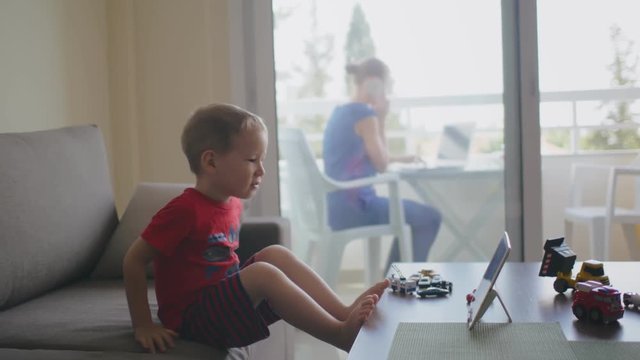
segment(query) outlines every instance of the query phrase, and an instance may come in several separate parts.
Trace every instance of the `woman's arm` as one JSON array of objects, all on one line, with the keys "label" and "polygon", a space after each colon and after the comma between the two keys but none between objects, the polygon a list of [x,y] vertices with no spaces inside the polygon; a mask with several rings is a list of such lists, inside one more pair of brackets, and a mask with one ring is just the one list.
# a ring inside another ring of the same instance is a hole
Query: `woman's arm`
[{"label": "woman's arm", "polygon": [[356,133],[363,139],[365,150],[377,172],[385,172],[389,161],[389,155],[386,146],[386,140],[384,137],[383,125],[377,117],[369,117],[356,123],[355,128]]}]

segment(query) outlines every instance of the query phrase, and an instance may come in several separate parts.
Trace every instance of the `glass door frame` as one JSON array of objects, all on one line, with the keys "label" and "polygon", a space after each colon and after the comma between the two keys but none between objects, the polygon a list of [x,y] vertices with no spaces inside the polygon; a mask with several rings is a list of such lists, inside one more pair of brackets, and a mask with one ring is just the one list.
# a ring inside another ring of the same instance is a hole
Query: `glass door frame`
[{"label": "glass door frame", "polygon": [[[513,245],[511,261],[538,261],[542,242],[541,170],[537,38],[537,9],[535,0],[501,0],[502,19],[504,90],[503,98],[505,119],[504,127],[505,159],[505,224]],[[265,165],[267,169],[278,169],[277,128],[272,0],[227,0],[229,28],[229,46],[231,87],[231,101],[261,115],[271,131],[269,135],[270,146]],[[280,216],[278,170],[267,171],[261,191],[256,195],[248,212],[254,216]]]}]

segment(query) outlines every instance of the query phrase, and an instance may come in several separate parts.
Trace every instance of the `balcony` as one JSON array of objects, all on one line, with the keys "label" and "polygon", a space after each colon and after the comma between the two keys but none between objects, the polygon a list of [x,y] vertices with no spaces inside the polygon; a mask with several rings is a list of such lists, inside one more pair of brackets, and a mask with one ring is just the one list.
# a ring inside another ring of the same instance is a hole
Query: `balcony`
[{"label": "balcony", "polygon": [[[549,92],[540,94],[543,233],[544,238],[560,237],[564,232],[563,211],[568,201],[568,196],[571,164],[575,162],[610,164],[626,164],[637,155],[638,148],[630,149],[599,151],[580,149],[580,136],[597,130],[638,129],[640,111],[634,101],[640,98],[640,88],[578,91]],[[502,140],[504,115],[501,94],[399,98],[391,98],[391,112],[396,120],[396,127],[388,130],[389,144],[396,153],[418,153],[428,158],[436,148],[439,134],[444,123],[459,121],[475,121],[476,125],[469,162],[480,163],[501,161],[503,153]],[[278,105],[279,123],[285,126],[305,127],[305,119],[328,118],[333,108],[344,100],[312,100],[280,101]],[[446,251],[436,251],[435,245],[429,261],[483,261],[487,259],[495,241],[504,227],[504,196],[502,191],[502,203],[487,215],[486,230],[478,234],[479,248],[487,250],[483,254],[473,253],[462,254],[451,258],[441,258]],[[600,105],[624,101],[631,103],[632,121],[624,124],[602,125],[607,110]],[[604,203],[606,177],[594,178],[586,190],[588,203]],[[628,260],[620,229],[613,229],[611,257],[615,260]],[[586,229],[579,229],[576,234],[577,241],[573,246],[580,259],[588,257],[588,245],[586,241]],[[342,264],[347,268],[361,268],[360,248],[348,250]],[[319,157],[323,135],[319,132],[307,131],[307,138]],[[630,181],[620,189],[621,205],[625,206],[624,199],[631,199],[634,193],[634,185]],[[562,147],[548,138],[550,133],[561,134],[566,143]],[[464,199],[452,194],[449,200],[463,205],[452,207],[464,212]],[[456,240],[445,238],[453,236],[442,231],[436,243]],[[406,197],[418,200],[416,193],[407,188],[403,193]],[[287,214],[286,190],[283,195],[283,213]],[[286,168],[281,169],[282,181],[286,183]],[[489,191],[480,187],[475,192]],[[541,248],[544,239],[540,239]]]}]

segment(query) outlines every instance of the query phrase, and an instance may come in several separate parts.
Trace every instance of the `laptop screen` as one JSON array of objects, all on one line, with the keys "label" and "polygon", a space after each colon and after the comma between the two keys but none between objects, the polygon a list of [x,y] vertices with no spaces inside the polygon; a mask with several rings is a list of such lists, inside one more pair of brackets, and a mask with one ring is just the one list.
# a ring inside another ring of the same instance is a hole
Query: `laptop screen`
[{"label": "laptop screen", "polygon": [[446,161],[453,160],[464,162],[468,159],[470,148],[472,134],[475,128],[475,123],[469,122],[464,123],[448,124],[444,126],[439,145],[437,159]]}]

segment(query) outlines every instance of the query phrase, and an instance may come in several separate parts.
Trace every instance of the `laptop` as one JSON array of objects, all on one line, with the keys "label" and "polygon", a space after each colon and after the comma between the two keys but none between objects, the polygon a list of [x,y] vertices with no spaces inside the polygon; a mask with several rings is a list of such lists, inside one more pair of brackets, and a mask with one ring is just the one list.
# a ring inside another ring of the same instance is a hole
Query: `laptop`
[{"label": "laptop", "polygon": [[471,122],[462,122],[458,123],[448,124],[444,126],[440,139],[437,156],[432,166],[437,168],[444,167],[465,167],[468,161],[472,136],[475,129],[475,123]]},{"label": "laptop", "polygon": [[389,165],[391,170],[409,173],[435,170],[447,172],[452,171],[458,171],[463,168],[466,167],[470,152],[470,148],[472,136],[475,129],[475,123],[471,122],[462,122],[444,125],[440,138],[437,151],[437,156],[424,162],[410,163],[393,163]]}]

